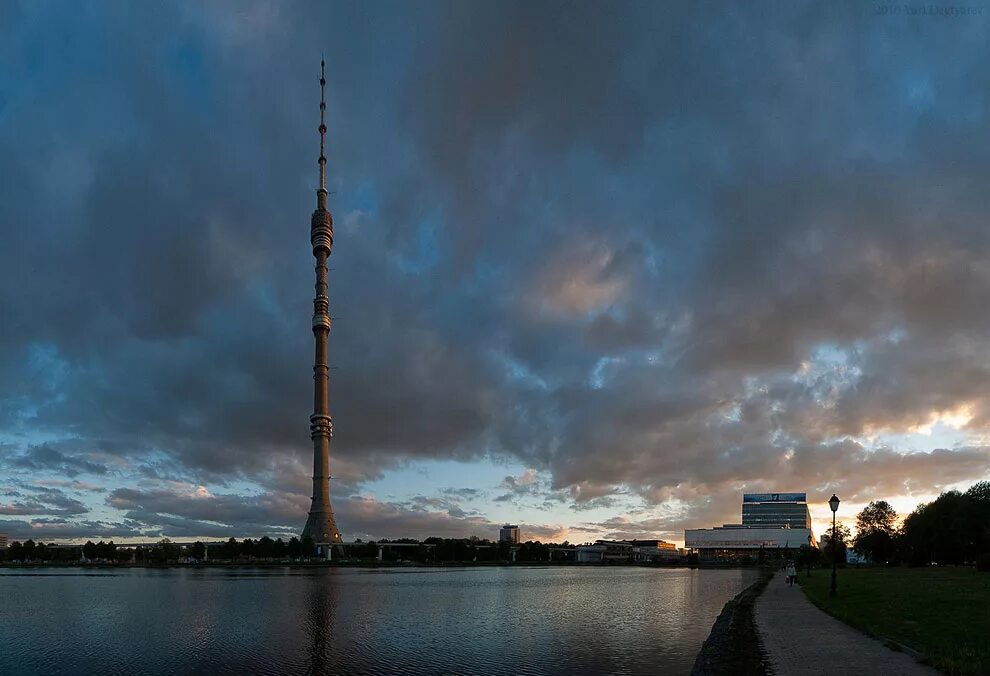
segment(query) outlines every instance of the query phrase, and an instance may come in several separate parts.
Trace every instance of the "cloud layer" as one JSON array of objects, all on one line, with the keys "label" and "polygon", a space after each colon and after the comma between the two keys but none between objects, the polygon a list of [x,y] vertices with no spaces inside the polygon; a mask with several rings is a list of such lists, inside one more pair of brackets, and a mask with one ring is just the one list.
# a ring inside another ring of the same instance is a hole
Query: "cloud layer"
[{"label": "cloud layer", "polygon": [[[807,489],[816,500],[836,490],[853,502],[889,495],[920,496],[990,475],[989,230],[986,225],[990,176],[986,18],[917,19],[876,15],[862,7],[543,3],[378,5],[253,3],[72,6],[34,2],[5,5],[0,20],[0,185],[0,466],[12,483],[0,485],[0,527],[19,537],[289,535],[301,526],[307,505],[311,263],[307,231],[316,173],[316,58],[327,52],[330,174],[336,238],[331,275],[335,504],[343,531],[368,536],[492,534],[497,505],[514,505],[532,536],[579,539],[588,534],[663,534],[737,518],[740,491]],[[406,496],[375,496],[369,487],[419,463],[451,461],[471,469],[509,464],[530,470],[481,487],[423,482]]]}]

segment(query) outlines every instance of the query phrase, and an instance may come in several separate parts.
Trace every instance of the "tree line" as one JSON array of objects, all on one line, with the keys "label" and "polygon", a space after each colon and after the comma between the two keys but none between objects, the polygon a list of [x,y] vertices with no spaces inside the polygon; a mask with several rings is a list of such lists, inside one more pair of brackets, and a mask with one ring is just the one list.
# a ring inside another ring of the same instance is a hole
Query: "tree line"
[{"label": "tree line", "polygon": [[166,538],[149,547],[118,546],[112,541],[87,542],[83,545],[71,546],[55,546],[29,540],[12,542],[6,550],[0,550],[0,560],[6,561],[47,562],[75,562],[81,560],[81,556],[90,561],[109,562],[166,563],[182,559],[203,560],[210,558],[221,560],[238,560],[300,558],[307,552],[312,552],[314,548],[311,538],[301,539],[294,537],[287,542],[279,538],[263,537],[257,540],[247,539],[239,541],[232,537],[225,543],[207,545],[202,542],[181,546]]},{"label": "tree line", "polygon": [[[405,538],[394,540],[385,539],[366,543],[366,549],[353,548],[351,555],[361,558],[371,558],[377,556],[379,545],[383,545],[382,560],[387,561],[405,560],[420,563],[466,563],[470,562],[487,563],[508,562],[512,560],[512,550],[515,550],[515,561],[520,563],[541,562],[550,561],[550,547],[572,547],[569,543],[554,545],[537,541],[529,541],[515,545],[504,542],[496,542],[475,537],[465,538],[451,538],[429,537],[422,541]],[[419,547],[388,548],[387,544],[415,544]]]},{"label": "tree line", "polygon": [[[847,546],[876,564],[945,565],[976,564],[981,570],[990,570],[990,482],[985,481],[972,485],[965,493],[955,490],[944,492],[931,502],[920,504],[898,524],[898,514],[888,502],[881,500],[871,502],[856,516],[856,536],[852,538],[849,528],[839,525],[836,530],[837,559],[845,562]],[[823,537],[821,555],[831,562],[831,528]]]},{"label": "tree line", "polygon": [[[55,543],[47,544],[29,539],[23,542],[14,541],[5,549],[0,551],[0,561],[29,561],[52,562],[68,562],[79,561],[81,548],[55,546]],[[107,544],[100,541],[101,551],[107,551]],[[109,546],[111,550],[116,551],[115,545],[110,541]],[[108,559],[113,557],[106,555]],[[127,557],[131,556],[128,552]]]},{"label": "tree line", "polygon": [[[257,539],[238,539],[231,537],[226,542],[206,544],[198,541],[190,545],[179,545],[166,538],[148,547],[118,546],[112,541],[87,542],[83,545],[57,547],[34,541],[14,542],[5,550],[0,550],[0,561],[41,562],[78,562],[82,557],[91,562],[161,564],[180,562],[225,561],[235,562],[256,561],[283,561],[311,557],[316,548],[312,538],[273,539],[267,536]],[[347,559],[377,560],[381,549],[381,560],[388,562],[411,561],[419,563],[504,562],[512,560],[512,548],[517,562],[545,562],[549,560],[551,545],[532,541],[515,545],[476,538],[449,538],[431,537],[422,541],[405,538],[364,542],[358,541],[345,549]],[[388,544],[417,545],[413,547],[389,548]],[[553,547],[574,547],[567,542]]]}]

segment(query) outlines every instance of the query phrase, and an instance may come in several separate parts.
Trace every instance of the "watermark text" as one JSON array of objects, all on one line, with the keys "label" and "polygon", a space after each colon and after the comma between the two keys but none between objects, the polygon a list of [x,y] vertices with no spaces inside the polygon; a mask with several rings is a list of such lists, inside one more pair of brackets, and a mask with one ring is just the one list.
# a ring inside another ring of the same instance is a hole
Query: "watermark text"
[{"label": "watermark text", "polygon": [[974,17],[983,16],[984,7],[979,6],[920,4],[903,3],[905,4],[876,4],[876,14],[883,16],[907,16],[952,18],[957,17]]}]

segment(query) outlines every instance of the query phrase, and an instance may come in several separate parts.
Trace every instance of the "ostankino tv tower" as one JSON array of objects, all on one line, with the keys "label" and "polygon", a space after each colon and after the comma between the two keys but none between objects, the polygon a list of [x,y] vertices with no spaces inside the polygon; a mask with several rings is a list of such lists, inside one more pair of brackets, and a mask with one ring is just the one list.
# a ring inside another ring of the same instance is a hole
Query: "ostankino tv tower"
[{"label": "ostankino tv tower", "polygon": [[325,554],[327,548],[342,541],[330,503],[329,472],[329,450],[333,427],[328,405],[328,382],[327,343],[331,324],[327,280],[327,261],[333,245],[333,219],[327,208],[325,139],[325,63],[321,59],[320,143],[319,170],[319,186],[317,190],[317,207],[311,218],[311,242],[316,263],[316,291],[312,324],[315,342],[314,385],[314,412],[309,419],[314,451],[313,489],[311,506],[302,536],[312,538],[320,554]]}]

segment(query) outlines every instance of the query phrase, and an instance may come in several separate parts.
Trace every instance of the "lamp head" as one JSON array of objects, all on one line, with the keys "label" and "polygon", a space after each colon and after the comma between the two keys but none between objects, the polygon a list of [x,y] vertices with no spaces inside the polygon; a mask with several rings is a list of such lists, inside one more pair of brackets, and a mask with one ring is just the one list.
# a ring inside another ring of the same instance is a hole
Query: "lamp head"
[{"label": "lamp head", "polygon": [[828,502],[832,512],[834,513],[837,512],[840,502],[839,498],[834,494],[831,497]]}]

